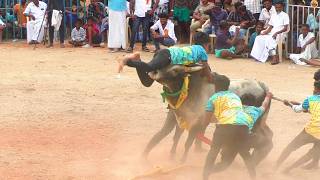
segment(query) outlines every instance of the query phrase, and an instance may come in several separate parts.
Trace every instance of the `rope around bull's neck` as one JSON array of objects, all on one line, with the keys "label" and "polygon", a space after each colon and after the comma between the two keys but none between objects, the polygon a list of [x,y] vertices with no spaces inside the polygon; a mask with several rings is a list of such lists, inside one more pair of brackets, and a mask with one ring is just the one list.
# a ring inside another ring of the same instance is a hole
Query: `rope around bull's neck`
[{"label": "rope around bull's neck", "polygon": [[[188,96],[189,80],[189,76],[185,76],[187,77],[184,77],[184,81],[182,86],[180,90],[176,92],[172,93],[169,92],[164,89],[163,88],[164,92],[161,93],[162,99],[163,97],[163,102],[165,102],[167,100],[170,107],[174,109],[178,109],[184,102],[187,98]],[[178,99],[175,105],[167,98],[170,97],[178,97]]]}]

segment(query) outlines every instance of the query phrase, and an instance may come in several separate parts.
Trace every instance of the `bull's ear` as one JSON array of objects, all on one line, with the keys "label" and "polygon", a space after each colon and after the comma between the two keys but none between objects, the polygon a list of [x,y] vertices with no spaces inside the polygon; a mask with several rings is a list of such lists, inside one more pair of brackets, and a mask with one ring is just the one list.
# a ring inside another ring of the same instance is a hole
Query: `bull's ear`
[{"label": "bull's ear", "polygon": [[185,66],[184,68],[184,72],[188,73],[197,72],[203,69],[205,67],[202,65],[196,65],[198,66],[189,67]]}]

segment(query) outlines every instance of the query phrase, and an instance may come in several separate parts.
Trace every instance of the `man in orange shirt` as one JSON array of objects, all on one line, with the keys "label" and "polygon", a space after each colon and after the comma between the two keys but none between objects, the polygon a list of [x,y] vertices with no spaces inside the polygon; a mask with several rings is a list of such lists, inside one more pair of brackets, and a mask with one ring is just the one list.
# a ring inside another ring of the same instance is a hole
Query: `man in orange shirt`
[{"label": "man in orange shirt", "polygon": [[27,4],[26,5],[26,0],[21,0],[21,4],[19,3],[15,4],[14,7],[14,13],[16,14],[18,21],[18,25],[19,27],[23,27],[25,28],[27,23],[27,19],[26,16],[23,15],[24,10],[25,11]]}]

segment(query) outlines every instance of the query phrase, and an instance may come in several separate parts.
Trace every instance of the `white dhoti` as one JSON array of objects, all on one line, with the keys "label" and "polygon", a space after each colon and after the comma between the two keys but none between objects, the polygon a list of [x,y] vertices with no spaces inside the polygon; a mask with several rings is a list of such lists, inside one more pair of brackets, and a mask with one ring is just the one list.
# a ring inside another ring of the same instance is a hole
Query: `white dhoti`
[{"label": "white dhoti", "polygon": [[[251,56],[257,60],[264,63],[265,62],[266,62],[269,56],[270,49],[271,50],[276,50],[277,46],[277,40],[276,40],[271,36],[273,35],[260,35],[256,37],[251,53]],[[279,37],[276,38],[279,39]]]},{"label": "white dhoti", "polygon": [[[33,21],[28,21],[27,24],[27,42],[30,43],[32,41],[42,42],[44,35],[44,27],[45,23],[44,21],[42,25],[42,23],[43,19],[41,18],[38,19]],[[41,27],[41,32],[40,30]]]},{"label": "white dhoti", "polygon": [[126,49],[126,29],[125,31],[126,25],[126,11],[117,11],[109,10],[109,24],[108,43],[108,47],[111,48],[121,48]]},{"label": "white dhoti", "polygon": [[318,56],[318,51],[316,47],[316,44],[314,43],[310,43],[312,44],[307,45],[305,49],[302,53],[298,54],[290,54],[289,57],[295,64],[302,65],[306,65],[306,63],[302,61],[301,60],[301,59],[305,60],[309,60],[315,58],[319,57]]}]

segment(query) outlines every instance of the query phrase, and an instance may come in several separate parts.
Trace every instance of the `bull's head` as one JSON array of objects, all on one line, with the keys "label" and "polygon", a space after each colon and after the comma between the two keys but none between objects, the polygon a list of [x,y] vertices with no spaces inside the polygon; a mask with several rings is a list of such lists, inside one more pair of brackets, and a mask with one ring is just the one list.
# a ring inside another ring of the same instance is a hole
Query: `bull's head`
[{"label": "bull's head", "polygon": [[175,90],[180,88],[184,77],[189,74],[200,71],[204,68],[202,65],[187,66],[179,65],[169,65],[168,67],[155,71],[149,73],[149,77],[153,80],[157,81],[158,82],[164,86],[170,90],[168,91],[175,91]]}]

